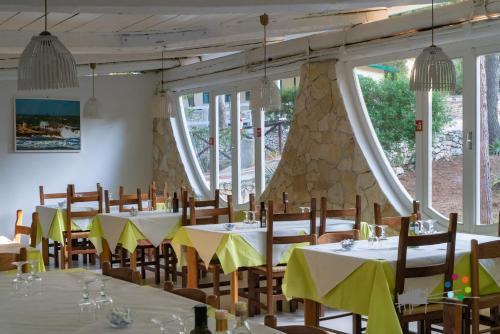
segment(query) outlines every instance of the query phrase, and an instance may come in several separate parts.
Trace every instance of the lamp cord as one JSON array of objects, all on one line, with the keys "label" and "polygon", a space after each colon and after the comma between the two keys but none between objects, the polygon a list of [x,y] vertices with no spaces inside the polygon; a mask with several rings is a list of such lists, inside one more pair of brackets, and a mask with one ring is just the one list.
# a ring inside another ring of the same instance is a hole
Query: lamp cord
[{"label": "lamp cord", "polygon": [[431,23],[431,34],[432,42],[432,46],[434,46],[434,0],[432,0],[431,5],[432,20]]},{"label": "lamp cord", "polygon": [[44,6],[45,10],[45,14],[44,17],[45,23],[44,21],[45,26],[45,30],[43,31],[47,31],[47,14],[48,16],[47,9],[47,0],[44,1],[45,8]]},{"label": "lamp cord", "polygon": [[161,92],[165,91],[164,90],[163,88],[164,80],[164,47],[161,54]]},{"label": "lamp cord", "polygon": [[95,70],[93,67],[92,72],[92,97],[95,98]]},{"label": "lamp cord", "polygon": [[267,78],[267,32],[266,25],[264,25],[264,77]]}]

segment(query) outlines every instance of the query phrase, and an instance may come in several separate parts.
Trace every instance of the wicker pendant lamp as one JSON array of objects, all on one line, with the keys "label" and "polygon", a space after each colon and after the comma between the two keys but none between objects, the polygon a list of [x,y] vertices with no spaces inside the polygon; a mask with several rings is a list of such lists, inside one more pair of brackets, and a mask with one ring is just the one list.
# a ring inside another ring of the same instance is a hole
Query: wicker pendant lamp
[{"label": "wicker pendant lamp", "polygon": [[165,91],[163,84],[164,82],[164,51],[162,51],[161,66],[161,78],[160,89],[153,97],[152,106],[152,110],[153,118],[166,119],[174,117],[174,105],[175,97],[173,93],[169,91]]},{"label": "wicker pendant lamp", "polygon": [[268,79],[267,74],[267,27],[269,19],[267,14],[260,15],[260,22],[264,29],[264,38],[263,42],[264,52],[264,77],[260,79],[256,85],[252,88],[250,98],[250,109],[254,111],[261,110],[268,110],[272,108],[281,108],[281,93],[279,89],[273,81]]},{"label": "wicker pendant lamp", "polygon": [[95,94],[95,74],[96,64],[91,62],[90,67],[92,70],[92,97],[89,98],[86,102],[84,106],[84,117],[89,118],[102,119],[103,117],[101,106],[100,102],[96,99]]},{"label": "wicker pendant lamp", "polygon": [[47,0],[45,0],[45,13],[44,17],[45,23],[45,30],[37,36],[33,36],[31,40],[24,50],[20,57],[18,68],[18,90],[39,90],[78,87],[79,85],[77,75],[76,62],[69,50],[61,43],[57,37],[50,34],[47,30]]},{"label": "wicker pendant lamp", "polygon": [[456,83],[456,76],[454,64],[450,58],[446,55],[442,49],[434,44],[434,1],[432,1],[432,27],[431,25],[432,42],[431,46],[425,48],[422,52],[416,59],[412,68],[410,78],[410,89],[414,91],[454,91]]}]

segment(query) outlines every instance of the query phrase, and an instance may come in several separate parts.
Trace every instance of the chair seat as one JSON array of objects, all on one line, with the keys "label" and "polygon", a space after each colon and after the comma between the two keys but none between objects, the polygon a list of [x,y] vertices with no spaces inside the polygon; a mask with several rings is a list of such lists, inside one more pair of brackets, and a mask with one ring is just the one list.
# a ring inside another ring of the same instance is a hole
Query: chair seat
[{"label": "chair seat", "polygon": [[[287,267],[285,266],[273,266],[272,268],[272,272],[273,276],[280,276],[284,275],[285,272]],[[249,270],[257,274],[262,275],[267,275],[268,273],[267,267],[265,266],[260,266],[256,267],[253,267],[249,268]]]}]

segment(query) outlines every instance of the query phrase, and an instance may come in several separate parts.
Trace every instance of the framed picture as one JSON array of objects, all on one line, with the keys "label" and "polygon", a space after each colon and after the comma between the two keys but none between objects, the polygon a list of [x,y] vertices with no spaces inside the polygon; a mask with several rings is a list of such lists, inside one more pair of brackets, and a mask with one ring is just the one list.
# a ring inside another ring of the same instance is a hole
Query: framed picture
[{"label": "framed picture", "polygon": [[14,97],[15,143],[15,152],[79,152],[81,149],[81,125],[80,100],[39,98],[32,98]]}]

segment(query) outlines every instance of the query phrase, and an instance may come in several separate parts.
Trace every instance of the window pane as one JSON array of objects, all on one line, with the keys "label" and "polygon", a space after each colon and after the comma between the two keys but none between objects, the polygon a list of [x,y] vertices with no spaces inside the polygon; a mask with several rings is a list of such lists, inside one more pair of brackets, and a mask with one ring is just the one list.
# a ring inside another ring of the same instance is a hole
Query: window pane
[{"label": "window pane", "polygon": [[354,70],[358,77],[362,95],[372,124],[383,150],[390,164],[401,183],[412,198],[416,197],[415,157],[415,93],[409,89],[409,73],[414,59],[405,59],[396,61],[359,67]]},{"label": "window pane", "polygon": [[225,198],[228,195],[232,194],[232,162],[231,143],[231,95],[218,95],[216,101],[218,107],[219,127],[219,187],[221,195]]},{"label": "window pane", "polygon": [[498,222],[498,214],[500,207],[500,133],[499,116],[500,110],[499,99],[500,87],[499,85],[500,57],[499,53],[479,57],[479,88],[480,140],[479,153],[480,157],[480,223],[483,224]]},{"label": "window pane", "polygon": [[455,59],[454,62],[457,75],[456,90],[450,93],[433,92],[432,97],[432,126],[433,130],[432,153],[432,207],[446,217],[448,217],[450,212],[457,212],[459,221],[462,221],[463,203],[463,134],[462,126],[463,120],[463,101],[462,89],[463,85],[462,74],[462,59]]},{"label": "window pane", "polygon": [[208,92],[200,93],[181,96],[182,105],[186,120],[190,139],[194,150],[194,154],[197,159],[204,177],[207,186],[210,186],[210,165],[209,126],[209,104],[204,102],[203,96],[210,94]]},{"label": "window pane", "polygon": [[265,183],[268,184],[275,172],[281,157],[288,135],[295,108],[295,99],[299,86],[299,77],[280,80],[281,98],[281,108],[277,109],[271,109],[265,113]]},{"label": "window pane", "polygon": [[249,108],[249,103],[250,91],[240,92],[240,111],[241,125],[240,148],[241,152],[240,156],[241,160],[240,164],[241,166],[241,199],[242,203],[248,202],[250,193],[255,193],[255,142],[252,119],[252,114]]}]

